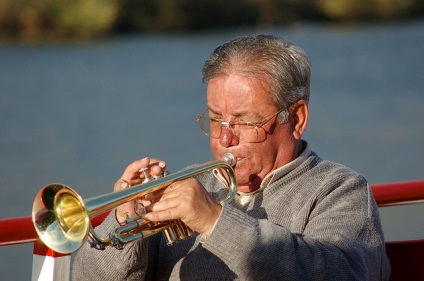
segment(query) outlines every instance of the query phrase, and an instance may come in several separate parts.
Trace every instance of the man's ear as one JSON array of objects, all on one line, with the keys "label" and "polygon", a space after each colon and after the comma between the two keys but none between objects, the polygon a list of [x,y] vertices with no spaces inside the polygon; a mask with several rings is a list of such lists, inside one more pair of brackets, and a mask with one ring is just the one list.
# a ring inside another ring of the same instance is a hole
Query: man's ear
[{"label": "man's ear", "polygon": [[308,121],[309,111],[307,102],[304,100],[299,100],[294,104],[290,107],[289,111],[292,119],[293,132],[293,136],[297,139],[300,140],[306,129]]}]

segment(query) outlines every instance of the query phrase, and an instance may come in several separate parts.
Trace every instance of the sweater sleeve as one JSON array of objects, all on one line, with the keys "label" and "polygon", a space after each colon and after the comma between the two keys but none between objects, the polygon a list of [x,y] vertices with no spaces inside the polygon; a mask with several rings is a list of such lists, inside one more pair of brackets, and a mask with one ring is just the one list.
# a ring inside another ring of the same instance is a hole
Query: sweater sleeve
[{"label": "sweater sleeve", "polygon": [[[124,245],[124,250],[118,250],[113,247],[108,247],[104,250],[98,250],[91,248],[87,241],[77,252],[74,258],[72,268],[72,280],[86,280],[99,281],[112,280],[116,281],[123,280],[144,280],[147,264],[147,250],[146,243],[142,240],[138,240]],[[114,211],[112,211],[103,222],[95,230],[100,237],[108,237],[109,233],[119,226],[115,219]]]},{"label": "sweater sleeve", "polygon": [[317,190],[315,196],[298,194],[288,197],[286,193],[284,198],[290,198],[292,206],[284,206],[285,202],[281,201],[281,209],[288,208],[295,209],[293,213],[294,218],[287,219],[292,223],[286,225],[274,217],[272,211],[268,211],[268,218],[258,219],[231,205],[225,205],[213,232],[202,246],[224,261],[238,276],[242,280],[389,280],[390,268],[385,252],[384,240],[379,221],[377,209],[371,192],[367,184],[355,185],[344,182],[336,190],[327,189]]}]

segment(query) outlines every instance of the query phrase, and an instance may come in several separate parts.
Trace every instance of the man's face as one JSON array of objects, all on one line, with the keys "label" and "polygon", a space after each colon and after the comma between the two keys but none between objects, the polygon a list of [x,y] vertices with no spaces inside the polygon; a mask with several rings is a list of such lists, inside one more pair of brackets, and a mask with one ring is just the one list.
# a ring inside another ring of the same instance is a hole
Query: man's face
[{"label": "man's face", "polygon": [[[258,189],[264,177],[273,170],[293,160],[296,155],[296,140],[293,135],[291,122],[279,124],[277,115],[264,125],[259,134],[266,136],[265,141],[253,143],[246,143],[234,137],[228,128],[223,127],[220,138],[210,138],[211,149],[215,158],[220,159],[225,152],[231,152],[237,159],[235,170],[239,192],[249,192]],[[216,76],[209,81],[207,89],[207,102],[210,116],[227,122],[232,121],[247,121],[259,123],[268,119],[280,110],[276,105],[272,104],[265,80],[259,80],[252,77],[233,74],[228,76],[224,75]]]}]

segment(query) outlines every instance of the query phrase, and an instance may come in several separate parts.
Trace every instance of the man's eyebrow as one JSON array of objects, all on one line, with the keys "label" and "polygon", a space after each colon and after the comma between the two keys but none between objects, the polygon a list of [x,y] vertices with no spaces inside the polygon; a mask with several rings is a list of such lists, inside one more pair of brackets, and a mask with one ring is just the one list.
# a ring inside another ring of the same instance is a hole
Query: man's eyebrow
[{"label": "man's eyebrow", "polygon": [[[248,118],[253,116],[250,115],[250,111],[244,111],[234,114],[231,115],[237,118],[243,117]],[[212,108],[208,107],[206,108],[212,113],[219,116],[222,116],[222,113],[214,110]]]},{"label": "man's eyebrow", "polygon": [[207,109],[208,111],[216,115],[220,115],[222,114],[214,110],[208,106]]}]

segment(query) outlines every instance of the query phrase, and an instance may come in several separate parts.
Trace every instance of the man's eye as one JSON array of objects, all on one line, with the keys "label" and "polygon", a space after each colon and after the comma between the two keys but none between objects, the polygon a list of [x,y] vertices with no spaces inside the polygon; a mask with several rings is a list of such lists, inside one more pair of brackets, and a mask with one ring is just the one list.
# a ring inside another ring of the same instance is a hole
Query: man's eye
[{"label": "man's eye", "polygon": [[249,122],[245,121],[241,121],[240,124],[241,126],[248,127],[255,127],[256,125],[256,123]]}]

